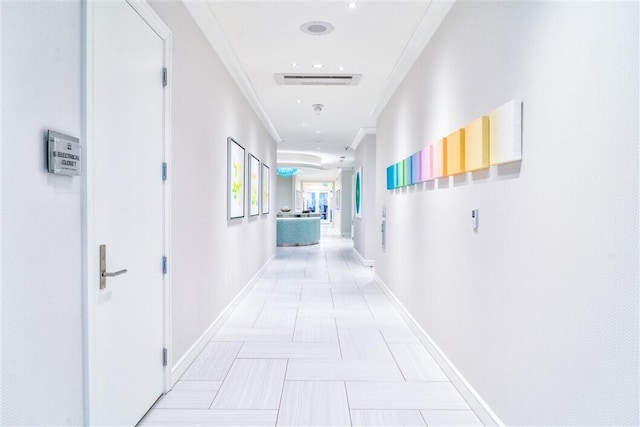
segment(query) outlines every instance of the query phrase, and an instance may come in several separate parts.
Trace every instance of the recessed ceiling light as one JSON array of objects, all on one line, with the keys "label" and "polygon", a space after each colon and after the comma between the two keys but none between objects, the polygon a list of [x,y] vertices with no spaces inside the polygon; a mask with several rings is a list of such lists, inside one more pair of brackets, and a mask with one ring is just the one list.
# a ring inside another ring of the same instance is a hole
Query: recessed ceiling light
[{"label": "recessed ceiling light", "polygon": [[343,71],[344,70],[344,66],[340,66],[338,67],[340,71]]},{"label": "recessed ceiling light", "polygon": [[301,100],[299,98],[297,101],[298,104],[301,104]]},{"label": "recessed ceiling light", "polygon": [[307,34],[314,35],[324,35],[329,33],[333,31],[334,27],[332,24],[326,22],[320,21],[313,21],[302,24],[300,27],[301,31]]},{"label": "recessed ceiling light", "polygon": [[316,150],[321,150],[321,147],[316,147]]},{"label": "recessed ceiling light", "polygon": [[298,67],[299,65],[299,64],[294,62],[290,64],[292,65],[290,66],[294,67]]},{"label": "recessed ceiling light", "polygon": [[306,126],[306,122],[305,124],[303,121],[302,126]]},{"label": "recessed ceiling light", "polygon": [[355,9],[357,6],[356,2],[352,2],[354,1],[348,3],[348,8],[353,9]]},{"label": "recessed ceiling light", "polygon": [[316,134],[320,134],[322,132],[320,130],[316,130],[315,132]]},{"label": "recessed ceiling light", "polygon": [[323,64],[313,64],[313,68],[318,68],[316,69],[323,68]]}]

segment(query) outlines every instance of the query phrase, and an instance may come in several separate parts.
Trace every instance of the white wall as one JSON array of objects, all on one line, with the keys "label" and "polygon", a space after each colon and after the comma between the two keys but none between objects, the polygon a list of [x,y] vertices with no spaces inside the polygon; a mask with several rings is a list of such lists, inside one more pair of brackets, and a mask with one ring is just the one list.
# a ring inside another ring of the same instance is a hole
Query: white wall
[{"label": "white wall", "polygon": [[374,249],[375,245],[381,243],[380,225],[381,215],[376,206],[376,135],[372,134],[366,134],[358,146],[355,152],[354,172],[360,167],[362,167],[362,196],[361,205],[362,218],[354,218],[354,249],[366,260],[372,260],[374,256]]},{"label": "white wall", "polygon": [[341,173],[342,197],[341,214],[341,235],[344,237],[351,237],[353,210],[353,187],[352,183],[354,172],[353,170],[349,170],[343,169]]},{"label": "white wall", "polygon": [[278,210],[285,206],[289,206],[293,212],[296,208],[295,204],[294,185],[294,177],[287,177],[277,176],[277,199],[276,209]]},{"label": "white wall", "polygon": [[[172,292],[172,359],[175,364],[206,330],[223,310],[275,252],[276,182],[276,145],[183,5],[176,2],[153,1],[151,5],[170,28],[173,35],[172,97],[172,251],[171,270]],[[272,192],[270,214],[227,222],[226,208],[227,136],[232,137],[263,162],[270,166]]]},{"label": "white wall", "polygon": [[[507,425],[622,424],[638,425],[638,3],[458,2],[382,113],[377,124],[377,211],[387,206],[388,240],[386,253],[376,250],[376,271],[493,410]],[[390,192],[385,189],[385,168],[514,97],[523,100],[523,163],[473,175],[473,180],[452,182],[443,189],[424,184]],[[470,209],[480,208],[478,233],[470,229]]]},{"label": "white wall", "polygon": [[82,362],[81,219],[81,178],[52,175],[46,172],[45,132],[49,129],[81,137],[81,5],[79,1],[49,2],[3,2],[1,8],[2,119],[1,142],[3,154],[0,165],[2,210],[0,216],[2,267],[0,274],[1,328],[0,425],[81,425],[83,421]]}]

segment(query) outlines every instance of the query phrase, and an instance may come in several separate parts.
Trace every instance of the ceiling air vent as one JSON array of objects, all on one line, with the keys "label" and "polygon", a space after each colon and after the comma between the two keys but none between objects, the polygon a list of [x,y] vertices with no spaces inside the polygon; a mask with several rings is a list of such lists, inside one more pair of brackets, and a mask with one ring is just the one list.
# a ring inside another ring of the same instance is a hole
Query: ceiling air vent
[{"label": "ceiling air vent", "polygon": [[276,82],[281,85],[323,85],[328,86],[354,86],[359,84],[361,78],[361,74],[320,74],[316,73],[306,74],[276,73],[275,78]]}]

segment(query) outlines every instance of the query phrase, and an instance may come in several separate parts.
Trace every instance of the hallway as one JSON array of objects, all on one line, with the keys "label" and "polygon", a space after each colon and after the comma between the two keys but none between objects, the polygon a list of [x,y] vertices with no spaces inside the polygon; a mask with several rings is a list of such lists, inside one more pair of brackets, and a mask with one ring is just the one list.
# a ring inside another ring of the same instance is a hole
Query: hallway
[{"label": "hallway", "polygon": [[159,400],[139,425],[187,425],[342,426],[405,425],[409,426],[482,425],[478,419],[375,282],[372,270],[359,264],[352,255],[352,241],[325,232],[319,246],[278,248],[276,257],[265,273],[241,301],[210,342],[170,392]]}]

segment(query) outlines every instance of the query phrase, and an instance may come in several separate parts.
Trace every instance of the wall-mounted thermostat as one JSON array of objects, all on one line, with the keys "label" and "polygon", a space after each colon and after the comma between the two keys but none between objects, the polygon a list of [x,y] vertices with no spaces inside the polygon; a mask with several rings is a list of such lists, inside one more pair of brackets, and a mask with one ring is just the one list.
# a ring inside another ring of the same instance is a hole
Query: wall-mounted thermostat
[{"label": "wall-mounted thermostat", "polygon": [[471,210],[471,221],[472,229],[475,231],[477,231],[478,227],[478,220],[479,210],[476,208]]},{"label": "wall-mounted thermostat", "polygon": [[81,150],[81,146],[78,138],[62,134],[48,129],[47,142],[48,140],[48,172],[56,174],[72,176],[81,175],[82,171]]}]

